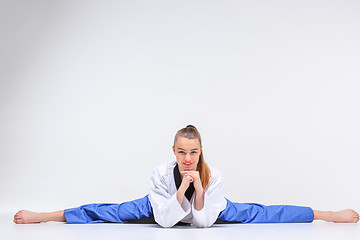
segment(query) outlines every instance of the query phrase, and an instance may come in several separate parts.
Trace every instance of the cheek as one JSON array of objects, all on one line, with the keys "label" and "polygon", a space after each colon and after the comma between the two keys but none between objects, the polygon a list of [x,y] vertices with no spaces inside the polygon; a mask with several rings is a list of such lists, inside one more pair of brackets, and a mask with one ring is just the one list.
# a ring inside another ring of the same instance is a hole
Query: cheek
[{"label": "cheek", "polygon": [[199,159],[200,155],[196,155],[194,156],[193,157],[193,161],[197,163],[199,162]]},{"label": "cheek", "polygon": [[183,155],[179,154],[175,154],[176,156],[176,158],[178,161],[183,159]]}]

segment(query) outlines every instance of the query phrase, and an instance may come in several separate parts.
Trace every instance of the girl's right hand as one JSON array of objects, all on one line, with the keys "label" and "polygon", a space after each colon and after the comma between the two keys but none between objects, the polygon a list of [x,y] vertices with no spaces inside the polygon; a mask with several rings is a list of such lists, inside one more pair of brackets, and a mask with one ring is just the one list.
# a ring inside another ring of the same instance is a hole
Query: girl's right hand
[{"label": "girl's right hand", "polygon": [[187,190],[190,185],[190,183],[194,181],[194,179],[189,175],[185,174],[182,180],[182,182],[180,186],[180,188],[184,188],[182,189]]},{"label": "girl's right hand", "polygon": [[190,185],[190,183],[194,181],[194,179],[190,176],[185,174],[182,180],[181,184],[178,190],[176,195],[177,197],[177,199],[180,205],[182,205],[183,199],[186,191]]}]

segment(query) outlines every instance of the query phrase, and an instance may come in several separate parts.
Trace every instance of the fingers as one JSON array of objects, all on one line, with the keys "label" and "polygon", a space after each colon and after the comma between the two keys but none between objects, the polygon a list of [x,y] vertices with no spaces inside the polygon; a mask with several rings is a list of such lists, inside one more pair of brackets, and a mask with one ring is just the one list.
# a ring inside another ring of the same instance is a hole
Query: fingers
[{"label": "fingers", "polygon": [[190,171],[180,171],[180,172],[182,175],[190,173]]},{"label": "fingers", "polygon": [[187,176],[191,178],[190,182],[191,182],[195,184],[199,184],[200,182],[200,176],[198,171],[184,171],[184,173],[185,175],[183,176]]},{"label": "fingers", "polygon": [[180,171],[181,174],[187,174],[198,173],[198,171],[188,171],[184,170],[186,171]]},{"label": "fingers", "polygon": [[183,171],[181,172],[185,175],[188,175],[192,177],[193,178],[198,178],[200,176],[198,171]]},{"label": "fingers", "polygon": [[192,176],[187,174],[186,173],[184,177],[190,181],[188,182],[193,182],[194,180]]}]

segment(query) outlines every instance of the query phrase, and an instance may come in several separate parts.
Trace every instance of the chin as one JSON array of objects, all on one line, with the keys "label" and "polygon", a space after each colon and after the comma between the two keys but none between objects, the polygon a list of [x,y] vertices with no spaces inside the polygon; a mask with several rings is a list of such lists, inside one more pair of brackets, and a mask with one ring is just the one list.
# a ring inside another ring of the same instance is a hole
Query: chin
[{"label": "chin", "polygon": [[192,167],[184,167],[184,171],[194,171],[197,170]]}]

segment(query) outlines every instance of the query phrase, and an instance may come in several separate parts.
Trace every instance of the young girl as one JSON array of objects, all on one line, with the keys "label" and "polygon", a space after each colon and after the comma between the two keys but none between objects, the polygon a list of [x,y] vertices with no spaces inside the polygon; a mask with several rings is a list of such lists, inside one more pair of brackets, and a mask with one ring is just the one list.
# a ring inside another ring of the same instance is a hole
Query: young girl
[{"label": "young girl", "polygon": [[104,203],[83,205],[79,207],[46,213],[37,213],[25,210],[18,211],[14,217],[14,222],[18,224],[23,223],[35,223],[51,221],[57,221],[71,223],[96,223],[105,222],[128,223],[157,223],[163,227],[170,227],[182,223],[191,223],[197,227],[208,227],[215,223],[227,223],[231,222],[248,223],[278,223],[311,222],[315,220],[322,220],[330,222],[340,222],[355,223],[359,221],[359,214],[351,209],[334,212],[313,210],[309,207],[282,205],[265,206],[261,204],[251,203],[234,203],[224,197],[223,184],[220,173],[214,168],[207,165],[204,160],[200,134],[194,126],[190,125],[177,131],[174,140],[173,151],[177,160],[162,165],[154,169],[151,176],[150,193],[143,198],[119,204]]}]

